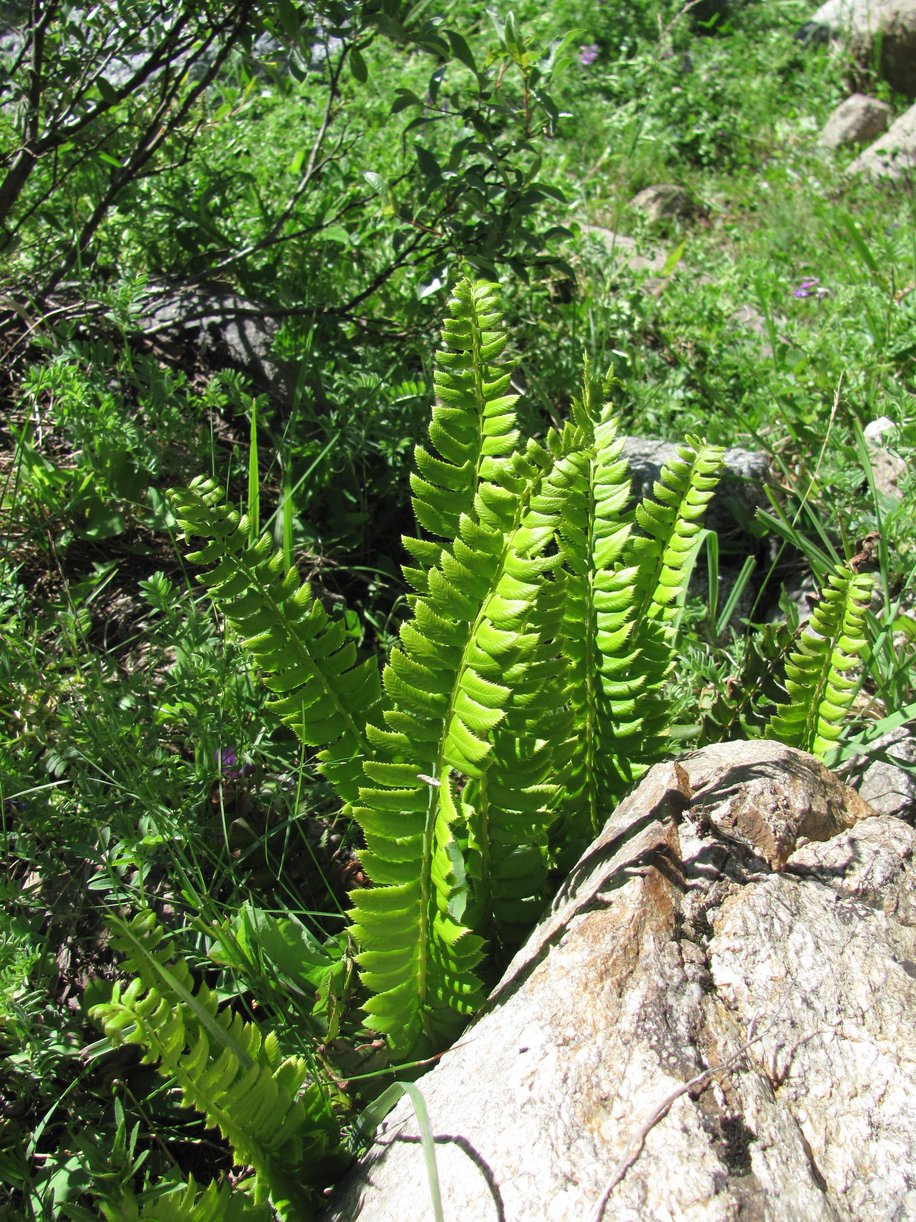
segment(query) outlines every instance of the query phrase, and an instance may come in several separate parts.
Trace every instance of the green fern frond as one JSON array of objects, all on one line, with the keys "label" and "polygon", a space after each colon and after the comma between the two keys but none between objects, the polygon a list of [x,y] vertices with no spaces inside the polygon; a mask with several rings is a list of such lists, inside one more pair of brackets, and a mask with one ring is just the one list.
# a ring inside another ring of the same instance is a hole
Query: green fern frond
[{"label": "green fern frond", "polygon": [[411,476],[414,512],[418,525],[435,538],[431,539],[404,537],[404,546],[420,567],[404,567],[405,578],[421,593],[426,593],[426,575],[440,559],[443,541],[450,543],[457,537],[462,516],[473,515],[475,498],[483,480],[493,481],[504,461],[515,452],[519,436],[514,408],[519,396],[509,393],[511,372],[495,363],[508,342],[498,304],[498,287],[491,283],[463,280],[457,285],[442,336],[443,347],[437,352],[434,379],[436,399],[429,428],[430,449],[418,445],[414,451],[416,470]]},{"label": "green fern frond", "polygon": [[676,659],[677,628],[702,536],[702,519],[721,476],[724,449],[692,436],[677,451],[678,458],[666,463],[653,488],[653,498],[646,497],[636,506],[635,518],[643,533],[630,535],[622,559],[619,577],[626,573],[635,586],[634,628],[623,648],[613,651],[602,650],[602,673],[615,724],[614,770],[618,776],[617,795],[666,754],[670,706],[663,689]]},{"label": "green fern frond", "polygon": [[154,1200],[144,1204],[138,1216],[139,1222],[271,1222],[273,1213],[268,1204],[256,1204],[242,1191],[214,1181],[201,1191],[192,1176],[185,1186],[167,1194],[160,1195]]},{"label": "green fern frond", "polygon": [[[630,481],[610,405],[600,406],[599,391],[586,372],[582,394],[573,409],[586,431],[590,443],[575,450],[557,466],[552,478],[564,488],[565,498],[559,526],[560,551],[564,564],[562,582],[565,604],[562,627],[562,648],[567,661],[568,703],[571,713],[571,740],[564,778],[564,819],[558,830],[567,855],[574,857],[603,826],[610,812],[609,800],[616,784],[613,771],[617,657],[634,654],[627,643],[632,635],[636,603],[635,569],[620,564],[631,530],[631,519],[624,511],[630,495]],[[638,666],[632,666],[629,679],[638,684]]]},{"label": "green fern frond", "polygon": [[[543,554],[553,529],[530,516],[531,495],[523,495],[512,508],[515,521],[503,530],[480,521],[485,514],[495,521],[507,503],[483,489],[475,500],[475,517],[463,516],[458,537],[429,575],[429,593],[415,601],[413,622],[406,624],[383,676],[385,727],[368,728],[376,753],[364,768],[369,782],[353,812],[363,829],[367,848],[360,858],[376,889],[355,894],[353,933],[364,949],[358,958],[364,983],[374,994],[367,1006],[370,1027],[387,1035],[395,1046],[411,1047],[422,1039],[436,1046],[464,1023],[483,998],[475,970],[482,956],[482,940],[463,923],[472,885],[466,861],[469,850],[465,821],[455,800],[455,786],[483,778],[492,764],[494,732],[506,716],[513,691],[505,675],[520,676],[537,651],[538,634],[527,630],[543,572],[554,561]],[[528,472],[532,489],[537,485],[538,472]]]},{"label": "green fern frond", "polygon": [[[531,441],[524,453],[509,452],[516,439],[511,406],[502,394],[507,376],[490,363],[503,345],[494,311],[481,331],[482,341],[455,360],[473,394],[456,395],[450,427],[459,434],[458,417],[470,419],[468,437],[481,436],[472,499],[455,519],[455,536],[427,553],[414,549],[414,556],[433,563],[425,570],[404,569],[417,588],[412,621],[405,623],[383,674],[383,723],[366,729],[376,754],[364,767],[368,782],[353,812],[367,839],[361,861],[376,887],[354,894],[353,934],[363,949],[358,957],[363,981],[373,995],[366,1006],[370,1027],[384,1034],[398,1051],[439,1044],[454,1034],[480,1004],[483,992],[476,970],[484,952],[481,932],[490,931],[499,884],[489,837],[496,828],[501,860],[528,838],[535,846],[549,817],[543,809],[548,799],[543,758],[534,767],[525,806],[536,800],[538,820],[518,818],[510,831],[511,803],[492,825],[485,811],[488,774],[497,758],[508,764],[512,747],[498,733],[516,702],[523,701],[527,671],[543,663],[545,624],[537,616],[546,576],[558,561],[550,552],[559,512],[559,497],[546,480],[564,443],[552,436],[546,448]],[[469,289],[455,295],[462,344],[475,328],[466,318]],[[539,854],[530,857],[531,879],[522,884],[527,896],[537,892],[544,873]],[[441,452],[457,459],[439,431],[430,432]]]},{"label": "green fern frond", "polygon": [[305,1086],[308,1070],[302,1058],[281,1059],[277,1038],[222,1007],[204,982],[195,986],[185,962],[177,957],[152,913],[144,911],[128,923],[113,918],[113,945],[125,955],[124,968],[135,976],[125,989],[116,981],[110,1001],[91,1007],[90,1016],[100,1024],[112,1045],[135,1044],[143,1049],[143,1058],[179,1086],[184,1104],[201,1112],[209,1126],[218,1127],[232,1147],[237,1164],[253,1167],[252,1197],[256,1205],[269,1197],[283,1218],[300,1219],[309,1216],[311,1196],[308,1185],[339,1160],[339,1132],[327,1093],[316,1082]]},{"label": "green fern frond", "polygon": [[568,757],[573,713],[565,702],[566,666],[556,653],[563,608],[561,587],[555,582],[544,586],[532,617],[532,626],[537,625],[538,643],[532,659],[519,674],[506,674],[513,695],[504,720],[494,732],[492,754],[487,772],[477,781],[469,782],[463,794],[475,895],[475,928],[482,928],[504,950],[513,951],[527,934],[548,900],[549,831],[560,810],[561,781]]},{"label": "green fern frond", "polygon": [[790,655],[786,665],[786,689],[789,699],[777,706],[766,728],[765,735],[824,758],[837,744],[842,726],[858,687],[857,677],[867,645],[865,616],[874,586],[873,575],[856,573],[848,565],[836,568],[822,589],[810,620],[797,639],[797,647]]},{"label": "green fern frond", "polygon": [[251,546],[246,521],[226,504],[221,491],[211,480],[195,479],[187,490],[170,494],[171,503],[185,537],[206,539],[204,546],[187,557],[193,563],[214,566],[200,578],[231,625],[239,632],[275,697],[269,705],[306,745],[324,748],[317,757],[320,767],[347,804],[356,798],[361,761],[368,751],[363,727],[380,699],[378,668],[373,657],[358,662],[355,644],[346,635],[343,622],[331,620],[307,584],[301,586],[295,568],[284,571],[281,557],[265,534]]}]

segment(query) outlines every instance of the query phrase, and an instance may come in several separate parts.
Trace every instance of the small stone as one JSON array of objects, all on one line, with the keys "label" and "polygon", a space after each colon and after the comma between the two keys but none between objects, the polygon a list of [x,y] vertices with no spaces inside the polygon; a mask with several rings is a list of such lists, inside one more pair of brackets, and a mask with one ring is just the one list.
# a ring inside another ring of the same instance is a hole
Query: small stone
[{"label": "small stone", "polygon": [[820,135],[820,142],[826,147],[833,149],[855,144],[868,144],[887,130],[892,118],[892,108],[885,103],[857,92],[842,102],[831,114]]},{"label": "small stone", "polygon": [[906,463],[881,442],[892,433],[896,427],[893,421],[886,417],[882,417],[867,424],[863,432],[867,445],[876,490],[888,497],[900,498],[899,484],[906,472]]},{"label": "small stone", "polygon": [[646,271],[662,272],[667,260],[667,254],[663,251],[641,253],[642,249],[633,238],[602,226],[584,223],[580,226],[583,233],[594,238],[605,246],[614,263],[626,267],[635,272]]},{"label": "small stone", "polygon": [[916,740],[905,726],[883,736],[870,745],[868,757],[861,757],[852,763],[860,765],[856,770],[861,777],[856,786],[860,795],[877,813],[912,820],[916,819]]},{"label": "small stone", "polygon": [[650,223],[655,223],[664,220],[689,218],[693,211],[693,203],[689,194],[685,189],[673,184],[658,184],[646,188],[638,193],[631,201],[631,206],[637,210],[643,212]]}]

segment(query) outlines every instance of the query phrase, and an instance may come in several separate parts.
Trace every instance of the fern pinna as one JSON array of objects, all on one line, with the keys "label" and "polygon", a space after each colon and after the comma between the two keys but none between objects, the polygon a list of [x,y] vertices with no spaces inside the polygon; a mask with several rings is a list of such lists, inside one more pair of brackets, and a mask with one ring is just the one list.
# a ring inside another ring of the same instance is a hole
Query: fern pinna
[{"label": "fern pinna", "polygon": [[[124,968],[135,976],[125,989],[115,982],[110,1001],[93,1006],[90,1012],[114,1045],[133,1043],[143,1048],[143,1058],[177,1083],[184,1104],[199,1111],[231,1144],[237,1165],[253,1167],[249,1196],[254,1207],[269,1200],[282,1218],[297,1222],[310,1216],[315,1198],[308,1185],[323,1186],[345,1163],[339,1148],[339,1129],[326,1090],[316,1083],[305,1085],[309,1069],[302,1058],[281,1058],[277,1039],[223,1006],[205,984],[195,985],[185,962],[177,957],[152,913],[143,911],[130,922],[112,921],[114,947],[124,954]],[[198,1201],[191,1184],[183,1195],[188,1203]],[[213,1191],[214,1209],[220,1196]],[[172,1203],[177,1211],[182,1198]],[[246,1215],[239,1203],[239,1217]]]}]

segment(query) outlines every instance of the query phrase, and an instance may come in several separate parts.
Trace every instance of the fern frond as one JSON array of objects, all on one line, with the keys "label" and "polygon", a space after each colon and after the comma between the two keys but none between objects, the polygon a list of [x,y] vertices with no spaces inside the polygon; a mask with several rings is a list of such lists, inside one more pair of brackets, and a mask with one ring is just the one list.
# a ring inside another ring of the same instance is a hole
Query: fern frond
[{"label": "fern frond", "polygon": [[256,1204],[242,1191],[214,1181],[202,1190],[191,1176],[187,1184],[173,1192],[157,1196],[155,1200],[145,1203],[138,1216],[140,1222],[271,1222],[273,1214],[268,1204]]},{"label": "fern frond", "polygon": [[614,651],[602,650],[602,673],[615,724],[614,770],[617,775],[616,797],[666,754],[670,707],[663,688],[675,662],[677,629],[691,575],[702,538],[702,518],[719,482],[725,448],[707,444],[693,435],[677,451],[678,457],[665,465],[653,488],[653,498],[645,497],[635,509],[635,518],[643,533],[630,536],[624,553],[619,577],[626,573],[635,586],[634,629],[623,648]]},{"label": "fern frond", "polygon": [[846,564],[830,574],[807,624],[797,639],[797,648],[791,652],[786,664],[786,688],[788,699],[777,706],[764,731],[767,736],[824,758],[835,746],[858,686],[856,675],[867,647],[865,616],[874,586],[873,575],[856,573]]},{"label": "fern frond", "polygon": [[376,756],[365,765],[368,784],[353,812],[365,834],[366,850],[360,857],[376,888],[354,894],[353,933],[363,949],[358,958],[364,983],[373,995],[366,1007],[370,1027],[384,1034],[398,1051],[442,1043],[466,1021],[483,999],[476,971],[484,949],[478,931],[488,928],[491,911],[489,872],[479,863],[492,861],[488,826],[471,820],[464,794],[457,800],[459,787],[478,795],[493,764],[498,733],[529,668],[538,661],[543,632],[534,615],[545,575],[557,562],[546,550],[553,539],[557,510],[545,492],[545,475],[556,461],[550,450],[531,443],[524,455],[515,454],[492,469],[496,480],[480,479],[470,513],[462,514],[454,542],[442,546],[437,564],[428,572],[427,590],[414,600],[414,621],[405,624],[383,675],[385,725],[368,727]]},{"label": "fern frond", "polygon": [[561,788],[558,778],[563,774],[568,756],[572,715],[566,702],[566,668],[556,649],[563,609],[562,590],[556,581],[543,585],[530,622],[539,639],[530,662],[503,677],[513,691],[504,721],[495,729],[489,767],[479,781],[468,783],[463,796],[468,827],[475,900],[475,928],[485,929],[504,952],[514,951],[530,930],[547,901],[549,831],[558,814]]},{"label": "fern frond", "polygon": [[427,593],[426,576],[440,558],[443,542],[451,543],[458,534],[462,516],[474,515],[474,503],[482,480],[493,480],[505,460],[514,453],[518,442],[515,407],[518,396],[509,392],[511,371],[496,364],[507,343],[499,308],[497,285],[463,280],[457,285],[442,336],[442,348],[437,352],[434,377],[436,399],[429,428],[430,448],[418,445],[414,452],[416,470],[411,476],[412,501],[417,524],[435,538],[403,538],[404,545],[419,567],[404,566],[405,578],[421,593]]},{"label": "fern frond", "polygon": [[257,1205],[269,1197],[283,1218],[301,1219],[311,1211],[308,1184],[339,1155],[339,1130],[331,1109],[328,1095],[316,1082],[305,1086],[307,1067],[302,1058],[281,1059],[277,1038],[222,1007],[204,982],[195,986],[186,963],[177,956],[151,912],[143,912],[128,923],[113,918],[113,945],[125,955],[125,969],[135,975],[125,989],[116,981],[110,1001],[91,1007],[90,1016],[100,1024],[112,1045],[135,1044],[164,1077],[175,1079],[185,1105],[196,1109],[230,1141],[237,1164],[254,1167],[253,1200]]},{"label": "fern frond", "polygon": [[284,571],[282,557],[265,534],[253,546],[248,539],[247,522],[226,504],[221,491],[211,480],[197,478],[186,490],[170,494],[171,503],[186,538],[203,537],[205,544],[187,557],[192,563],[213,566],[200,578],[231,625],[239,632],[275,697],[269,705],[306,745],[324,748],[318,755],[319,765],[346,804],[356,799],[361,762],[368,750],[363,728],[380,697],[378,667],[373,657],[358,662],[355,644],[347,638],[343,622],[331,620],[307,584],[301,586],[295,568]]},{"label": "fern frond", "polygon": [[[634,567],[621,567],[621,558],[631,533],[631,519],[624,512],[630,493],[630,482],[611,406],[600,406],[599,392],[586,371],[581,397],[573,409],[587,430],[588,444],[572,452],[557,468],[552,478],[565,489],[565,497],[559,528],[560,550],[564,564],[562,583],[565,603],[562,627],[562,647],[567,662],[568,702],[572,718],[570,746],[564,774],[564,819],[558,830],[567,852],[573,859],[606,822],[614,789],[614,736],[618,697],[617,658],[639,656],[630,647],[637,602]],[[638,667],[632,666],[630,680],[638,683]]]}]

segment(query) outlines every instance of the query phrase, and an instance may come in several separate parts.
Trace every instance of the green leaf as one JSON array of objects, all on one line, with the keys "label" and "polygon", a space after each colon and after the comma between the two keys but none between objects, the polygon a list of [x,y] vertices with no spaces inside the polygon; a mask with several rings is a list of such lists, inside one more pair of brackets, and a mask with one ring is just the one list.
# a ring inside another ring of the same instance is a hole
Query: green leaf
[{"label": "green leaf", "polygon": [[355,80],[360,83],[365,83],[368,78],[368,68],[362,55],[356,47],[351,47],[349,57],[349,62],[350,70]]}]

